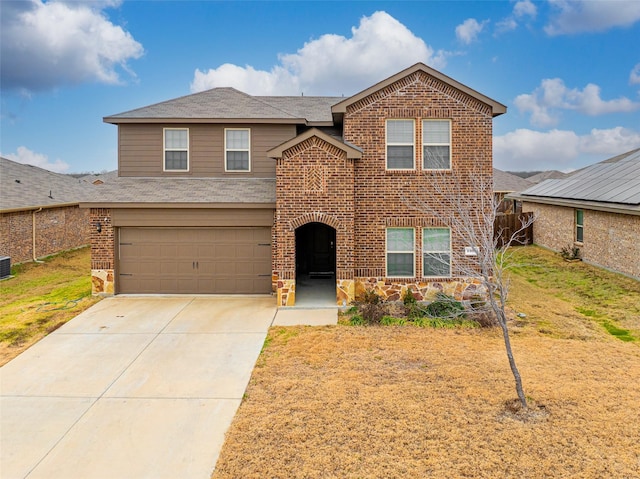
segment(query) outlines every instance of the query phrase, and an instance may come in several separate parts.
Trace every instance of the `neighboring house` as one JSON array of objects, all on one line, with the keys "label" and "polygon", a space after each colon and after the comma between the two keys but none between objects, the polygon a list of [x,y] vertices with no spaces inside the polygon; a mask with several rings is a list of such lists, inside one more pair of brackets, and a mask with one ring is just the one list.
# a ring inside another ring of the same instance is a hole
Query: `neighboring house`
[{"label": "neighboring house", "polygon": [[544,171],[531,176],[526,179],[533,184],[539,183],[548,179],[561,179],[565,178],[570,175],[556,170],[550,170],[548,171]]},{"label": "neighboring house", "polygon": [[534,239],[536,243],[556,250],[575,245],[580,248],[584,260],[640,279],[640,243],[638,239],[640,231],[640,148],[582,169],[563,179],[547,180],[515,195],[509,195],[523,202],[523,211],[531,211],[539,215],[534,224]]},{"label": "neighboring house", "polygon": [[94,185],[100,185],[106,182],[111,181],[118,177],[118,170],[114,170],[108,172],[96,174],[88,174],[79,178],[79,180],[86,183],[90,183]]},{"label": "neighboring house", "polygon": [[[346,304],[364,289],[374,289],[386,298],[399,299],[408,286],[421,298],[442,290],[460,297],[471,295],[478,285],[474,279],[461,276],[452,264],[464,255],[465,242],[459,231],[452,231],[438,218],[449,213],[438,198],[438,187],[475,174],[487,183],[492,181],[492,118],[506,112],[505,106],[423,64],[417,64],[351,97],[295,97],[251,96],[231,88],[218,88],[104,118],[105,122],[118,125],[119,177],[95,187],[97,197],[81,206],[90,208],[92,229],[92,272],[95,293],[276,293],[278,306],[294,306],[296,290],[311,277],[335,279],[337,304]],[[405,200],[414,195],[439,213],[413,210]],[[479,195],[471,181],[465,183],[464,195]]]},{"label": "neighboring house", "polygon": [[67,175],[59,174],[34,166],[19,163],[0,157],[0,256],[10,256],[12,264],[35,260],[65,250],[89,244],[89,211],[79,208],[80,201],[87,198],[87,187],[77,180]]},{"label": "neighboring house", "polygon": [[533,186],[534,183],[520,177],[504,171],[494,168],[493,171],[493,188],[495,201],[499,203],[498,212],[507,214],[512,213],[517,213],[521,211],[521,204],[515,200],[505,199],[505,195],[512,193],[521,191]]}]

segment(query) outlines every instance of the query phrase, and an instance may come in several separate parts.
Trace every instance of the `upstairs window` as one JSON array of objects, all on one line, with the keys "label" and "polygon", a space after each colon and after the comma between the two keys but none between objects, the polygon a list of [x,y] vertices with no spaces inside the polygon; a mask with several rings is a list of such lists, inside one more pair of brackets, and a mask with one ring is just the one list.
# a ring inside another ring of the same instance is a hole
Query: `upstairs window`
[{"label": "upstairs window", "polygon": [[584,214],[583,210],[575,210],[575,241],[579,243],[583,243],[584,229]]},{"label": "upstairs window", "polygon": [[164,128],[164,171],[188,171],[189,129],[180,129]]},{"label": "upstairs window", "polygon": [[422,125],[423,127],[423,169],[451,169],[450,134],[450,120],[424,120]]},{"label": "upstairs window", "polygon": [[450,228],[425,228],[423,231],[423,277],[449,277],[451,273],[451,251]]},{"label": "upstairs window", "polygon": [[246,172],[250,171],[250,129],[225,129],[225,171],[242,171]]},{"label": "upstairs window", "polygon": [[414,228],[388,228],[386,231],[386,249],[387,277],[414,277]]},{"label": "upstairs window", "polygon": [[414,128],[414,120],[386,120],[386,168],[389,170],[410,170],[415,168],[414,137],[415,139]]}]

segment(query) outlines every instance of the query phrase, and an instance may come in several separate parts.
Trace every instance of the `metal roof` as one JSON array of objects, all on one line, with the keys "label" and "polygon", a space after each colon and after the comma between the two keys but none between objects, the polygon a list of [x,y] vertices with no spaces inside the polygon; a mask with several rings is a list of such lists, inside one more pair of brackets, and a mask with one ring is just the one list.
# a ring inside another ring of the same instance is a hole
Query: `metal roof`
[{"label": "metal roof", "polygon": [[548,197],[636,205],[640,205],[640,148],[590,166],[576,172],[567,178],[563,179],[550,179],[542,182],[522,192],[522,196],[531,196]]},{"label": "metal roof", "polygon": [[564,179],[548,179],[511,197],[526,201],[577,206],[582,206],[593,209],[626,212],[633,214],[640,214],[640,148],[617,156],[574,172],[568,177]]}]

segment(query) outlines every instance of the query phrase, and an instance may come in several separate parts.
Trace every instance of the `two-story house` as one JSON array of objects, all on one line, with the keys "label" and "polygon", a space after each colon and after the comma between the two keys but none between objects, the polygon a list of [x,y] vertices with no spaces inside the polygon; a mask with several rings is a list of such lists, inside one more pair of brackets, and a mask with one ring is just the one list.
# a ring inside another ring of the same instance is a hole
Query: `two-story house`
[{"label": "two-story house", "polygon": [[[295,306],[296,289],[304,278],[328,278],[335,283],[335,303],[348,304],[361,290],[374,289],[388,299],[399,299],[407,286],[423,298],[440,289],[462,298],[475,281],[457,272],[454,260],[464,254],[465,241],[460,231],[452,231],[441,219],[446,212],[437,183],[457,181],[465,175],[479,175],[492,182],[492,118],[506,112],[505,106],[423,64],[419,63],[350,97],[295,97],[251,96],[230,88],[218,88],[107,117],[103,121],[118,125],[118,179],[95,188],[100,196],[83,206],[91,208],[92,240],[92,272],[94,293],[276,293],[278,306]],[[414,196],[430,207],[422,211],[409,207],[405,199]],[[465,195],[480,195],[469,181]]]}]

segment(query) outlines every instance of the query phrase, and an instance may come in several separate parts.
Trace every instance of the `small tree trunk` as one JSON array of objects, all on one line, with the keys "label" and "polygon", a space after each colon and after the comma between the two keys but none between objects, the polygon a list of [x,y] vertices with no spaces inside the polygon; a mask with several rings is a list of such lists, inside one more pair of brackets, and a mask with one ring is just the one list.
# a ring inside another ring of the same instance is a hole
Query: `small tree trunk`
[{"label": "small tree trunk", "polygon": [[528,407],[527,401],[523,389],[521,377],[513,356],[509,335],[507,327],[506,318],[501,310],[499,320],[503,335],[504,343],[510,367],[515,380],[517,394],[523,409],[527,409]]}]

